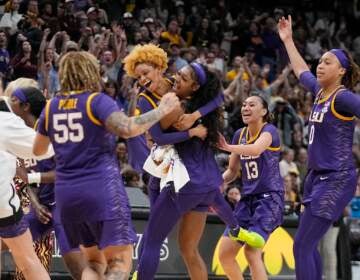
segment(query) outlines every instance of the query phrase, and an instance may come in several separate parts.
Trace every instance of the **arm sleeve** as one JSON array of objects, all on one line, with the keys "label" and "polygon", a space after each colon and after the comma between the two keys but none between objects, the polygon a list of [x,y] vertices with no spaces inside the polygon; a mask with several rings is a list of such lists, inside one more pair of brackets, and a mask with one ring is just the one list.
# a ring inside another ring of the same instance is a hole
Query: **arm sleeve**
[{"label": "arm sleeve", "polygon": [[[150,134],[156,144],[160,145],[173,144],[179,143],[187,140],[191,138],[190,137],[188,131],[176,132],[163,132],[161,128],[160,123],[159,122],[152,126],[149,130]],[[143,114],[150,111],[154,109],[152,105],[144,98],[140,97],[138,101],[138,107],[142,114]]]},{"label": "arm sleeve", "polygon": [[224,97],[223,92],[220,92],[214,99],[210,101],[206,104],[198,109],[199,113],[200,111],[201,116],[204,116],[213,111],[217,108],[222,105],[224,101]]},{"label": "arm sleeve", "polygon": [[299,81],[306,89],[312,92],[313,96],[315,96],[321,88],[315,76],[309,71],[305,71],[301,73]]},{"label": "arm sleeve", "polygon": [[271,147],[276,148],[280,147],[280,138],[277,129],[274,125],[268,124],[264,127],[264,128],[262,132],[267,132],[271,134],[272,140]]},{"label": "arm sleeve", "polygon": [[91,103],[91,108],[94,115],[101,123],[105,124],[106,120],[112,113],[116,112],[120,112],[121,110],[118,105],[117,105],[115,100],[103,93],[101,93],[94,97],[94,98]]},{"label": "arm sleeve", "polygon": [[355,116],[359,118],[360,116],[360,95],[355,94],[349,91],[345,91],[336,96],[334,105],[337,112],[342,113],[349,116]]},{"label": "arm sleeve", "polygon": [[30,158],[39,159],[39,160],[51,157],[54,155],[54,152],[51,145],[46,154],[41,156],[35,156],[32,152],[33,144],[36,134],[35,130],[25,125],[25,123],[18,117],[14,116],[11,120],[8,120],[4,128],[6,135],[3,139],[4,144],[6,151],[20,158]]}]

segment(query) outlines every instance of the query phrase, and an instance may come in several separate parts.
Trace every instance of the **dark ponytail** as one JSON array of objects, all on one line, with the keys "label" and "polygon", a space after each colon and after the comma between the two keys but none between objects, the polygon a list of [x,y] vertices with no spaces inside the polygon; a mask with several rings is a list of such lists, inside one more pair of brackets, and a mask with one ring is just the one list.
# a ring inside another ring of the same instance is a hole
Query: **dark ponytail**
[{"label": "dark ponytail", "polygon": [[349,67],[346,71],[346,72],[341,81],[343,85],[347,88],[351,90],[354,90],[354,88],[356,85],[360,80],[360,69],[359,65],[357,65],[353,59],[349,54],[347,51],[343,50],[349,62]]}]

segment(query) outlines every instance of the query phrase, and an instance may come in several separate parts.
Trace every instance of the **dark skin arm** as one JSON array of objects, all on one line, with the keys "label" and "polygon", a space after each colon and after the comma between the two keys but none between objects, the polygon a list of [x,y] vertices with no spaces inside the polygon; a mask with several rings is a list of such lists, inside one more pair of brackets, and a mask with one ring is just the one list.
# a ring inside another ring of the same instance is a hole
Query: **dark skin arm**
[{"label": "dark skin arm", "polygon": [[27,189],[28,194],[32,205],[35,210],[37,216],[41,223],[46,224],[50,222],[52,218],[52,215],[48,208],[45,205],[41,204],[38,198],[37,191],[36,187],[32,187],[30,184]]}]

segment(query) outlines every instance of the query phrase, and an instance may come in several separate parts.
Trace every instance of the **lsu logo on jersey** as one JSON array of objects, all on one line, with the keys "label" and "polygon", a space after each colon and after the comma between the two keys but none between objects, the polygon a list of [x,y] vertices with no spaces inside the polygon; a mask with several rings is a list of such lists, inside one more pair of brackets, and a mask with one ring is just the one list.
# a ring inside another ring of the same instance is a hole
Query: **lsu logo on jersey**
[{"label": "lsu logo on jersey", "polygon": [[324,119],[325,114],[328,112],[331,105],[331,103],[330,101],[326,101],[321,111],[312,111],[310,116],[309,121],[318,123],[322,123]]},{"label": "lsu logo on jersey", "polygon": [[[271,234],[263,250],[263,259],[267,272],[271,275],[278,275],[282,273],[285,263],[290,270],[295,270],[295,262],[293,254],[293,240],[290,234],[283,228],[279,227]],[[220,239],[214,253],[212,264],[212,271],[217,275],[225,275],[225,273],[220,262],[219,255]],[[237,255],[236,260],[240,267],[241,271],[245,271],[249,265],[245,257],[244,248],[242,247]]]},{"label": "lsu logo on jersey", "polygon": [[34,159],[24,159],[24,165],[26,169],[30,169],[36,166],[37,165],[37,161]]}]

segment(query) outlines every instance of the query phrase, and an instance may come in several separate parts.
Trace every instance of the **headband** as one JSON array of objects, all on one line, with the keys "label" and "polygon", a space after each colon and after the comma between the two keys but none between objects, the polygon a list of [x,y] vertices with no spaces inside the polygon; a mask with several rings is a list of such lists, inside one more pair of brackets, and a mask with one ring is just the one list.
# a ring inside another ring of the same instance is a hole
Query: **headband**
[{"label": "headband", "polygon": [[346,69],[347,71],[350,67],[350,63],[349,60],[346,55],[344,51],[345,50],[339,49],[332,49],[328,52],[330,52],[336,56],[342,67]]},{"label": "headband", "polygon": [[24,92],[19,88],[15,90],[12,94],[12,96],[14,96],[18,98],[22,103],[24,103],[28,102],[28,100]]},{"label": "headband", "polygon": [[203,86],[206,82],[207,81],[206,74],[204,70],[204,69],[201,64],[194,62],[190,63],[190,65],[193,69],[200,85],[201,86]]}]

